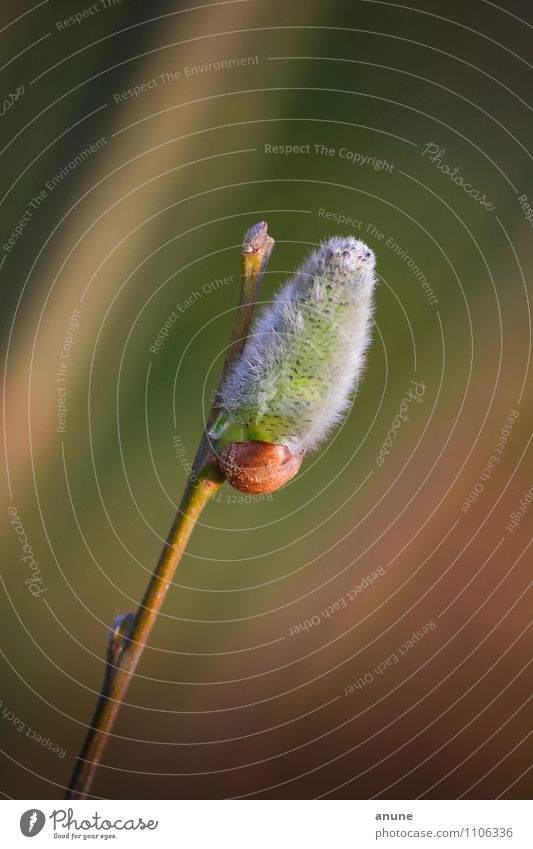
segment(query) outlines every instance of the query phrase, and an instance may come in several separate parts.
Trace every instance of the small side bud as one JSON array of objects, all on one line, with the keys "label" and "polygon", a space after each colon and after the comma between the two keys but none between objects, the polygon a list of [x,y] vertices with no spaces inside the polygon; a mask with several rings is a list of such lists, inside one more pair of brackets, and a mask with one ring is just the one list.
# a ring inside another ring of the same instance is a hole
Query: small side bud
[{"label": "small side bud", "polygon": [[256,253],[263,248],[268,238],[267,232],[268,228],[266,221],[262,221],[249,229],[245,235],[242,247],[242,253],[245,254]]}]

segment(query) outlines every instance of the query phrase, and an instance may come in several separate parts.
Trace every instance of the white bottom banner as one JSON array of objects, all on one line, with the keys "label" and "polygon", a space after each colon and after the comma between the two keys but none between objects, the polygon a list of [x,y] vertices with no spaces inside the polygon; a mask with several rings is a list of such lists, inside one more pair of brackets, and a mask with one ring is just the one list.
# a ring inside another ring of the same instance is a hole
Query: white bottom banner
[{"label": "white bottom banner", "polygon": [[368,801],[354,800],[308,801],[271,800],[227,801],[117,800],[58,802],[5,800],[0,805],[1,844],[7,848],[28,846],[28,839],[35,838],[35,848],[70,843],[100,845],[104,842],[119,847],[184,846],[190,849],[217,847],[232,849],[282,849],[299,846],[309,849],[323,849],[338,845],[343,847],[395,846],[413,847],[484,846],[529,849],[533,846],[530,803],[525,801],[437,801]]}]

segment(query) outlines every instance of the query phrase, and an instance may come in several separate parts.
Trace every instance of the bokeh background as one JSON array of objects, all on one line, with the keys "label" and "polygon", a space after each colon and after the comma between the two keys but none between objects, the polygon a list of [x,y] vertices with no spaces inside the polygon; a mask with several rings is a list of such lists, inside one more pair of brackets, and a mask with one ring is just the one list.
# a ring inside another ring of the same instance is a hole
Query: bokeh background
[{"label": "bokeh background", "polygon": [[[84,737],[103,675],[108,628],[116,615],[136,608],[171,523],[218,376],[238,297],[241,237],[249,226],[265,218],[276,244],[262,292],[265,301],[312,247],[333,233],[359,235],[377,253],[379,278],[374,334],[364,378],[348,419],[324,448],[306,460],[297,479],[268,499],[246,502],[226,485],[202,517],[133,681],[92,792],[101,798],[525,798],[531,793],[531,472],[530,301],[533,193],[531,75],[533,14],[526,0],[447,2],[229,0],[225,2],[24,2],[2,10],[2,322],[7,509],[2,524],[1,791],[9,798],[61,798]],[[377,460],[414,380],[419,389],[381,464]],[[154,340],[174,309],[180,314],[155,354]],[[16,531],[24,534],[37,566],[32,571]],[[459,174],[479,193],[472,197],[452,177]],[[65,393],[67,412],[60,418],[58,387]],[[61,374],[65,338],[70,356]],[[334,606],[356,588],[354,601]]]}]

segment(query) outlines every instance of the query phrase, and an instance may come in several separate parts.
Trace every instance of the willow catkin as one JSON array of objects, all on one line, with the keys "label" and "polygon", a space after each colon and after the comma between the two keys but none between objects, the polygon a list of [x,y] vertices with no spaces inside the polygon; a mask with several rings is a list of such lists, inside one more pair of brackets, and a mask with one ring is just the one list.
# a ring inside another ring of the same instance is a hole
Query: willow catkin
[{"label": "willow catkin", "polygon": [[217,403],[220,413],[210,435],[221,443],[257,441],[286,446],[296,457],[317,447],[343,415],[350,404],[362,369],[370,335],[375,284],[375,254],[362,242],[351,236],[343,237],[335,236],[315,250],[282,288],[259,318],[240,356],[233,365],[219,390]]}]

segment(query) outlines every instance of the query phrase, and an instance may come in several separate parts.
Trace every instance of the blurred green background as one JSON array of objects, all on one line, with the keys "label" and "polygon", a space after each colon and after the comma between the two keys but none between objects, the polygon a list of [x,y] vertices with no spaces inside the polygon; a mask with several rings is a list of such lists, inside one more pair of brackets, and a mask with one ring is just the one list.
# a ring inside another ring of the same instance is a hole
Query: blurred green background
[{"label": "blurred green background", "polygon": [[[526,2],[393,4],[371,0],[313,3],[252,0],[208,4],[111,2],[88,5],[53,1],[2,11],[2,251],[6,493],[40,570],[37,597],[26,582],[32,575],[8,511],[2,530],[2,792],[14,798],[61,798],[100,689],[108,627],[117,614],[136,608],[174,514],[216,384],[238,297],[241,236],[263,218],[277,243],[262,290],[265,301],[319,240],[335,233],[359,235],[377,253],[379,278],[374,335],[364,379],[347,421],[290,484],[266,500],[246,501],[226,485],[202,517],[129,691],[92,792],[103,798],[338,797],[526,798],[531,792],[530,554],[531,518],[525,498],[531,482],[530,275],[533,242],[525,204],[532,203],[531,8]],[[421,403],[412,403],[382,466],[376,460],[413,380],[424,386]],[[326,611],[380,567],[383,573],[332,615]],[[387,660],[428,622],[435,625],[395,662]],[[154,340],[175,308],[180,316],[155,354]],[[451,180],[455,167],[490,208]],[[494,451],[513,410],[517,413],[499,453]],[[58,387],[65,391],[67,411],[60,423]],[[307,620],[315,624],[290,637],[292,627]],[[65,337],[71,348],[60,373]]]}]

